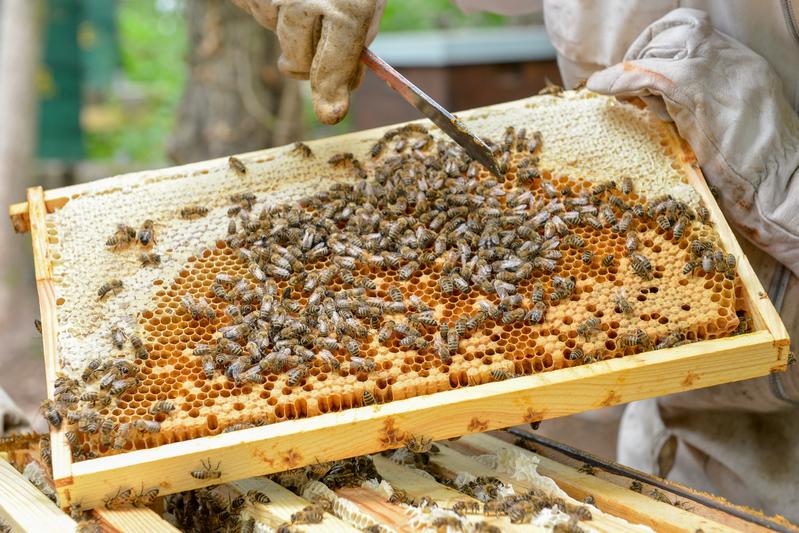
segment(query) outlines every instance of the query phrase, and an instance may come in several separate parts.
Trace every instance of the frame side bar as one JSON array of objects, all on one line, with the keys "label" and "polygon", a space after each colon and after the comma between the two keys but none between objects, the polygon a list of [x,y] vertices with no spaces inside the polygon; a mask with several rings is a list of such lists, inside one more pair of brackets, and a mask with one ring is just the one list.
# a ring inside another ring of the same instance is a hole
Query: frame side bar
[{"label": "frame side bar", "polygon": [[[55,297],[52,280],[52,272],[48,249],[46,221],[46,209],[42,186],[27,189],[27,195],[36,281],[42,326],[43,348],[48,399],[54,400],[54,384],[59,366],[57,351],[57,322]],[[71,477],[71,453],[65,438],[65,429],[58,430],[51,428],[51,449],[53,478],[58,488],[60,480]]]},{"label": "frame side bar", "polygon": [[[711,218],[726,249],[735,256],[739,275],[741,279],[743,288],[755,314],[755,322],[758,328],[770,330],[776,347],[789,346],[790,342],[787,331],[780,317],[739,244],[710,189],[695,158],[685,142],[672,127],[670,129],[673,141],[684,155],[682,159],[684,169],[688,177],[689,184],[695,189],[708,209],[711,213]],[[787,364],[787,350],[780,350],[780,360],[783,364]]]}]

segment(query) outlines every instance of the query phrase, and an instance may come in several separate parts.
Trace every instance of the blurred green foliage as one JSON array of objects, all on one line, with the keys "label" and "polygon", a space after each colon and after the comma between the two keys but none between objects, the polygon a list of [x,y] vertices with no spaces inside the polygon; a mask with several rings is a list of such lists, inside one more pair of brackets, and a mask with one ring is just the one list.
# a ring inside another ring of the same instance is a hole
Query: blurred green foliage
[{"label": "blurred green foliage", "polygon": [[[90,106],[89,120],[85,120],[87,153],[90,159],[113,160],[122,163],[160,164],[166,161],[165,147],[172,130],[186,75],[184,59],[187,53],[187,37],[182,5],[186,0],[118,0],[118,24],[121,73],[106,101]],[[381,31],[402,31],[501,25],[507,20],[500,16],[488,14],[464,14],[449,0],[389,0],[381,24]],[[347,131],[348,121],[331,128],[318,125],[309,104],[304,113],[310,136],[317,137]]]},{"label": "blurred green foliage", "polygon": [[87,132],[87,147],[90,158],[150,163],[165,161],[165,145],[172,129],[186,74],[185,58],[187,50],[186,28],[181,2],[157,0],[119,0],[118,13],[120,61],[122,72],[114,89],[102,106],[97,108],[94,120],[89,121]]},{"label": "blurred green foliage", "polygon": [[388,0],[380,27],[380,31],[403,31],[486,26],[499,26],[505,23],[505,17],[493,14],[483,13],[464,14],[451,0]]}]

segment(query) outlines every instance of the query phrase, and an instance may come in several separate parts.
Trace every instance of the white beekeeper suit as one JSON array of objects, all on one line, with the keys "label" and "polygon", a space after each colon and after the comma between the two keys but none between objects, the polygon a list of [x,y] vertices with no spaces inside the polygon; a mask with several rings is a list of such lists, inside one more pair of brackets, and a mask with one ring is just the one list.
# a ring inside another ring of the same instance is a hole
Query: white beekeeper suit
[{"label": "white beekeeper suit", "polygon": [[[726,215],[739,232],[767,254],[745,243],[747,254],[794,338],[799,339],[799,149],[799,0],[699,0],[682,2],[661,0],[543,0],[546,27],[558,54],[558,62],[566,87],[588,77],[587,88],[606,94],[641,97],[663,120],[673,120],[683,137],[690,143],[708,181],[721,192],[720,202]],[[795,365],[784,374],[631,404],[625,409],[620,430],[619,459],[625,464],[681,481],[771,513],[779,513],[799,523],[799,374]],[[277,33],[284,53],[278,66],[288,75],[310,80],[317,114],[322,122],[336,122],[346,114],[349,96],[360,80],[359,51],[374,35],[385,0],[232,0]],[[524,14],[541,8],[541,0],[453,0],[465,10],[486,10],[506,14]]]}]

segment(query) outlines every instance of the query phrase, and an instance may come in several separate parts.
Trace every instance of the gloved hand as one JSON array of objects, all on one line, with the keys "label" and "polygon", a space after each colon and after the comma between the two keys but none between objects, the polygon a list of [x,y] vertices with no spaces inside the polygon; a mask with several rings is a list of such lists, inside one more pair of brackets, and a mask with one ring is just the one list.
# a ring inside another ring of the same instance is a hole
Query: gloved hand
[{"label": "gloved hand", "polygon": [[256,21],[276,33],[282,49],[278,66],[283,73],[297,79],[310,79],[315,112],[321,123],[335,124],[345,116],[348,110],[350,92],[359,85],[363,74],[363,66],[359,60],[362,50],[374,39],[386,0],[232,0],[235,4],[252,14]]},{"label": "gloved hand", "polygon": [[750,240],[799,275],[799,117],[786,98],[780,80],[766,60],[739,42],[713,29],[705,12],[681,7],[669,13],[646,28],[630,47],[621,63],[593,74],[586,83],[589,90],[623,97],[640,96],[660,115],[668,114],[694,150],[707,181],[721,192],[720,203],[730,220]]}]

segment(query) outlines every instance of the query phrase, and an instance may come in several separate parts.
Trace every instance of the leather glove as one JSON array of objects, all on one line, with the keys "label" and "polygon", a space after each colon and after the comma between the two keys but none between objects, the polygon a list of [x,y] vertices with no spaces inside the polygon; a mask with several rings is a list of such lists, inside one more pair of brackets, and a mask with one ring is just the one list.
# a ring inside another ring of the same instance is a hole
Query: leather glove
[{"label": "leather glove", "polygon": [[679,8],[654,22],[633,42],[621,63],[593,74],[586,83],[589,90],[624,97],[640,96],[661,116],[666,112],[694,150],[706,178],[721,194],[719,202],[732,223],[750,240],[799,275],[799,118],[784,94],[781,81],[766,60],[742,44],[712,28],[707,14],[699,10]]},{"label": "leather glove", "polygon": [[283,73],[297,79],[310,80],[315,112],[320,122],[327,124],[337,124],[348,112],[350,92],[359,86],[363,73],[363,66],[359,60],[362,50],[374,39],[386,0],[232,0],[235,4],[252,14],[256,21],[276,33],[282,50],[277,66]]},{"label": "leather glove", "polygon": [[[654,22],[632,43],[622,62],[591,75],[586,86],[596,92],[624,97],[639,96],[660,118],[673,119],[681,135],[692,146],[708,182],[720,191],[719,202],[732,223],[750,240],[799,275],[799,118],[788,102],[779,79],[766,60],[742,44],[713,29],[705,12],[680,7]],[[698,409],[734,409],[765,412],[799,406],[799,371],[794,364],[786,373],[659,398],[660,405]]]}]

